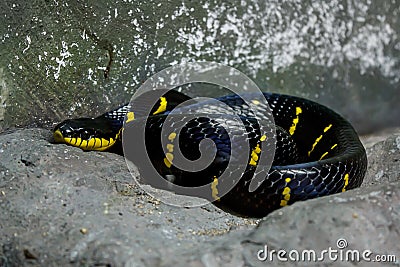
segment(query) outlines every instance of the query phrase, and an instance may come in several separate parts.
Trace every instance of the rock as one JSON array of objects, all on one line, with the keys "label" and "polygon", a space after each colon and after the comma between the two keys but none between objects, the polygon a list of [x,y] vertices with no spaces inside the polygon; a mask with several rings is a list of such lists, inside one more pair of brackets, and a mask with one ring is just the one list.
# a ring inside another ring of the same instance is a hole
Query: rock
[{"label": "rock", "polygon": [[223,212],[211,205],[202,208],[184,209],[166,205],[147,195],[137,186],[128,170],[123,157],[110,153],[84,152],[79,149],[63,145],[56,145],[49,143],[49,131],[38,129],[28,129],[0,135],[0,209],[2,216],[0,223],[1,234],[0,265],[15,266],[30,263],[37,265],[93,265],[100,264],[118,266],[128,263],[132,266],[153,266],[165,263],[207,248],[209,240],[218,240],[233,228],[238,230],[255,228],[257,220],[239,218]]},{"label": "rock", "polygon": [[[0,135],[0,228],[0,266],[19,266],[23,265],[44,266],[193,266],[248,266],[283,265],[274,253],[274,261],[260,261],[256,255],[265,256],[261,250],[267,246],[268,251],[281,249],[290,252],[294,250],[313,249],[317,252],[329,248],[344,251],[357,249],[361,252],[371,249],[373,258],[376,254],[393,255],[400,257],[400,219],[399,138],[399,132],[382,137],[383,141],[369,145],[367,150],[370,164],[364,184],[361,188],[339,194],[297,203],[273,212],[261,220],[239,218],[224,212],[212,205],[194,208],[180,208],[167,205],[149,196],[135,184],[122,157],[111,153],[84,152],[76,148],[48,143],[50,132],[42,129],[24,129]],[[342,266],[357,265],[355,261],[331,261],[327,258],[318,265],[331,266],[338,264]],[[339,245],[347,244],[346,249],[338,249],[338,239],[343,239]],[[293,264],[302,265],[301,261]]]},{"label": "rock", "polygon": [[367,186],[375,184],[379,184],[385,182],[398,182],[400,179],[399,169],[400,161],[400,129],[398,132],[390,136],[385,140],[382,141],[371,147],[367,147],[368,161],[368,168],[366,176],[363,183],[363,186]]},{"label": "rock", "polygon": [[[302,96],[326,105],[340,113],[352,123],[358,131],[365,133],[393,125],[400,126],[398,103],[400,74],[399,70],[400,8],[398,1],[366,0],[354,3],[347,0],[326,1],[259,1],[244,0],[237,4],[221,0],[211,1],[184,1],[180,0],[158,1],[156,5],[151,1],[112,1],[104,0],[94,3],[18,0],[2,0],[0,4],[0,38],[1,42],[0,73],[0,128],[36,126],[45,126],[72,117],[97,116],[128,101],[143,82],[156,73],[168,67],[181,63],[196,61],[214,61],[236,68],[249,77],[263,90]],[[226,93],[215,86],[208,87],[203,83],[197,86],[195,82],[187,92],[193,96],[216,96]]]},{"label": "rock", "polygon": [[[284,249],[288,254],[292,249],[301,252],[306,249],[315,249],[317,258],[321,257],[322,250],[331,248],[338,251],[359,250],[362,263],[361,253],[366,250],[372,251],[374,256],[378,254],[389,255],[399,255],[400,249],[400,236],[399,232],[400,220],[398,213],[400,209],[400,182],[391,185],[387,184],[365,189],[356,189],[339,195],[335,195],[305,202],[296,203],[289,207],[273,213],[265,218],[256,229],[250,233],[242,244],[241,250],[246,252],[248,264],[252,266],[261,266],[266,264],[260,262],[255,255],[267,245],[268,251]],[[276,252],[272,259],[269,254],[265,262],[279,262]],[[323,262],[328,265],[337,266],[326,254]],[[355,263],[338,260],[345,266],[350,266]]]}]

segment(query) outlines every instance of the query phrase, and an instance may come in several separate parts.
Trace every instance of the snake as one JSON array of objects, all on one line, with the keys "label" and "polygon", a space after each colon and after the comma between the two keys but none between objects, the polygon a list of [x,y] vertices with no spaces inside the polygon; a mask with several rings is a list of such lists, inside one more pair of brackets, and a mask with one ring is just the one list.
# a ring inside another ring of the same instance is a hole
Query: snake
[{"label": "snake", "polygon": [[[198,196],[211,200],[217,207],[236,215],[246,217],[264,217],[273,211],[297,202],[347,191],[361,186],[368,165],[366,153],[357,133],[348,120],[324,105],[301,97],[267,92],[253,95],[249,93],[250,104],[237,94],[223,96],[214,99],[226,105],[223,109],[212,101],[194,101],[183,107],[179,106],[193,98],[175,90],[164,91],[154,102],[155,89],[142,95],[134,102],[128,103],[94,118],[67,119],[56,125],[53,131],[54,141],[81,148],[86,151],[107,151],[124,155],[138,166],[141,176],[152,177],[158,174],[165,179],[165,184],[157,184],[161,189],[171,190],[168,184],[172,184],[186,188],[206,188]],[[200,144],[205,138],[213,141],[207,144],[215,153],[208,166],[198,171],[183,170],[176,165],[176,150],[178,145],[183,156],[190,160],[195,161],[201,157]],[[241,133],[248,146],[243,148],[236,137],[229,135],[223,123],[231,125],[235,134],[237,122],[221,111],[227,107],[235,114],[244,127]],[[174,125],[163,131],[164,124],[173,111],[178,119]],[[225,172],[230,162],[238,162],[238,171]],[[261,172],[262,176],[255,188],[250,189],[252,179]],[[222,195],[220,187],[224,183],[233,183],[230,189]],[[264,157],[270,157],[271,162],[270,166],[263,168],[260,163]],[[206,114],[200,116],[187,119],[193,113]],[[143,110],[144,106],[150,106],[148,114]],[[255,118],[254,107],[261,115]],[[273,154],[271,150],[271,143],[276,148]],[[263,127],[260,119],[268,122]],[[146,182],[152,184],[154,179],[150,178]],[[123,138],[130,148],[122,144]],[[268,131],[273,128],[274,132]]]}]

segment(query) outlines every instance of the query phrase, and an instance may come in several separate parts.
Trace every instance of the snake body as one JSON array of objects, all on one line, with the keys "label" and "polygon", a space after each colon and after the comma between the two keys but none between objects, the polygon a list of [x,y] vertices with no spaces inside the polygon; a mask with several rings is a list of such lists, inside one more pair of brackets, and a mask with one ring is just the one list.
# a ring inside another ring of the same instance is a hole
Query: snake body
[{"label": "snake body", "polygon": [[[266,141],[267,137],[264,133],[248,105],[238,95],[224,96],[216,99],[228,105],[240,119],[245,127],[245,137],[250,146],[237,155],[232,154],[233,148],[241,149],[235,138],[231,139],[217,117],[221,110],[210,102],[194,103],[183,108],[177,108],[179,115],[183,119],[193,112],[201,112],[215,115],[215,118],[202,116],[190,120],[188,124],[174,126],[182,129],[172,128],[165,133],[161,131],[167,117],[176,106],[190,99],[185,95],[173,90],[163,95],[153,107],[149,116],[142,116],[140,108],[135,109],[135,103],[127,104],[93,119],[85,118],[64,121],[54,128],[54,139],[58,142],[66,143],[87,150],[104,150],[122,153],[121,138],[123,133],[132,149],[125,150],[125,155],[141,169],[146,170],[147,165],[152,164],[155,171],[165,177],[173,177],[172,182],[183,187],[194,187],[210,184],[209,190],[199,196],[212,200],[218,206],[228,211],[242,216],[261,217],[279,208],[298,201],[346,191],[360,186],[366,172],[367,162],[365,150],[351,124],[341,116],[327,107],[306,99],[287,95],[268,93],[250,96],[257,109],[261,112],[261,119],[270,120],[270,115],[266,106],[268,104],[272,113],[276,134],[273,143],[276,147],[272,164],[254,190],[249,190],[250,183],[256,173],[261,152],[269,149]],[[197,160],[200,156],[199,143],[206,138],[211,139],[214,144],[215,156],[210,165],[200,171],[194,172],[182,170],[174,165],[174,147],[179,146],[183,155],[190,160]],[[246,157],[244,170],[237,173],[231,171],[228,176],[221,177],[230,160],[235,161],[238,157]],[[235,186],[224,195],[218,196],[218,186],[228,179],[233,179]],[[138,147],[142,137],[145,142],[145,148],[151,160],[147,160],[133,148]],[[145,133],[139,131],[138,125],[145,125]],[[143,171],[142,176],[151,176],[155,173]],[[233,124],[228,116],[221,116],[226,122]],[[162,138],[170,141],[164,148]],[[139,103],[147,103],[146,94]],[[179,144],[174,140],[179,133]]]}]

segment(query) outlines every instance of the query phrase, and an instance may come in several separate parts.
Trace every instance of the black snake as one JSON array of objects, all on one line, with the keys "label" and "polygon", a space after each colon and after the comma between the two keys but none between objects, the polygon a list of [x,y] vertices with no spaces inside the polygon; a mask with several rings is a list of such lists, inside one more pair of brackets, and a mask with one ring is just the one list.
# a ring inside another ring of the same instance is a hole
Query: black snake
[{"label": "black snake", "polygon": [[[137,103],[146,104],[146,95],[136,103],[127,104],[93,119],[83,118],[64,121],[54,128],[55,141],[69,144],[87,150],[104,150],[122,153],[122,131],[130,149],[125,149],[125,155],[137,165],[142,172],[142,176],[153,176],[158,173],[174,184],[185,187],[194,187],[208,185],[208,190],[197,195],[212,200],[219,207],[242,216],[261,217],[276,209],[298,201],[341,192],[360,186],[367,168],[367,160],[365,150],[351,124],[341,116],[324,106],[306,99],[281,94],[265,93],[253,97],[252,102],[261,114],[261,119],[270,120],[267,102],[272,112],[276,134],[272,144],[277,146],[272,159],[272,167],[267,170],[254,191],[249,189],[250,181],[254,176],[261,151],[269,150],[266,140],[269,136],[265,135],[250,108],[238,95],[225,96],[216,99],[229,106],[240,119],[245,127],[245,138],[249,144],[248,150],[238,153],[247,160],[243,171],[238,172],[231,171],[226,178],[220,178],[230,160],[237,160],[230,151],[236,147],[235,138],[230,139],[227,132],[217,119],[220,109],[211,102],[195,103],[180,109],[179,115],[183,119],[192,112],[208,113],[216,117],[199,116],[182,125],[177,124],[173,127],[180,127],[180,131],[172,129],[164,133],[161,130],[168,114],[178,105],[190,99],[185,95],[173,90],[164,94],[153,107],[150,116],[144,117],[141,109],[137,108]],[[205,138],[211,139],[214,143],[215,157],[205,169],[195,172],[180,169],[175,166],[174,147],[179,146],[183,155],[191,161],[200,158],[199,143]],[[224,195],[220,196],[218,189],[221,184],[229,178],[235,183],[234,187]],[[148,154],[149,159],[134,148],[140,146],[141,139],[145,140],[145,150]],[[154,165],[153,171],[146,172],[148,165]],[[146,128],[145,134],[139,131],[140,125]],[[163,148],[162,138],[166,139],[168,144]],[[230,119],[227,115],[225,121],[230,124]],[[177,132],[180,138],[177,142]]]}]

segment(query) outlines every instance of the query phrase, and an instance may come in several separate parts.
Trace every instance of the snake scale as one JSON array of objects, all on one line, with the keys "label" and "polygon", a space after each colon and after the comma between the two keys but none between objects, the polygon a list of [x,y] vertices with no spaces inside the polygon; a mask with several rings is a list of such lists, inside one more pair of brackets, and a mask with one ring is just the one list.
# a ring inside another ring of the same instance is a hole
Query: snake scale
[{"label": "snake scale", "polygon": [[[65,120],[54,128],[54,138],[56,142],[65,143],[87,150],[98,150],[122,153],[138,167],[142,176],[151,177],[158,173],[169,182],[186,188],[202,186],[206,186],[207,190],[199,195],[212,201],[216,205],[227,211],[241,216],[262,217],[279,208],[295,202],[346,191],[361,186],[367,167],[366,152],[356,132],[349,122],[332,110],[318,103],[298,97],[272,93],[263,93],[249,97],[261,115],[261,119],[271,121],[268,110],[272,111],[275,130],[275,139],[268,139],[270,135],[265,135],[247,103],[237,95],[224,96],[215,99],[230,107],[242,122],[245,128],[244,136],[250,147],[242,148],[235,136],[229,136],[218,117],[232,126],[233,132],[237,132],[235,122],[228,116],[220,114],[221,108],[210,102],[196,102],[181,108],[177,106],[191,98],[172,89],[161,96],[151,109],[150,116],[145,116],[140,107],[146,104],[151,97],[151,92],[143,95],[137,102],[129,103],[95,118],[84,118]],[[215,152],[215,156],[207,167],[199,171],[182,170],[175,166],[174,151],[178,144],[182,153],[188,160],[196,160],[202,155],[198,145],[205,138],[212,140],[214,144],[208,144]],[[271,157],[270,148],[266,139],[273,140],[268,143],[276,146],[275,154],[272,154],[272,167],[264,170],[263,179],[258,182],[255,190],[249,190],[251,180],[258,171],[257,167],[260,161],[261,151],[266,155]],[[166,132],[162,132],[165,121],[173,109],[183,121],[188,114],[194,113],[209,114],[214,116],[199,116],[182,125],[176,124]],[[230,162],[243,162],[236,157],[245,158],[246,162],[240,171],[230,170],[229,174],[221,177]],[[234,186],[225,194],[220,196],[218,189],[220,185],[230,179]],[[148,155],[148,160],[142,153],[138,153],[141,139],[145,140],[145,151]],[[122,148],[122,134],[130,149]],[[168,142],[165,147],[161,141],[162,137]],[[145,133],[139,131],[140,126],[145,127]],[[152,171],[148,171],[148,165],[153,165]],[[242,152],[234,154],[234,149]]]}]

